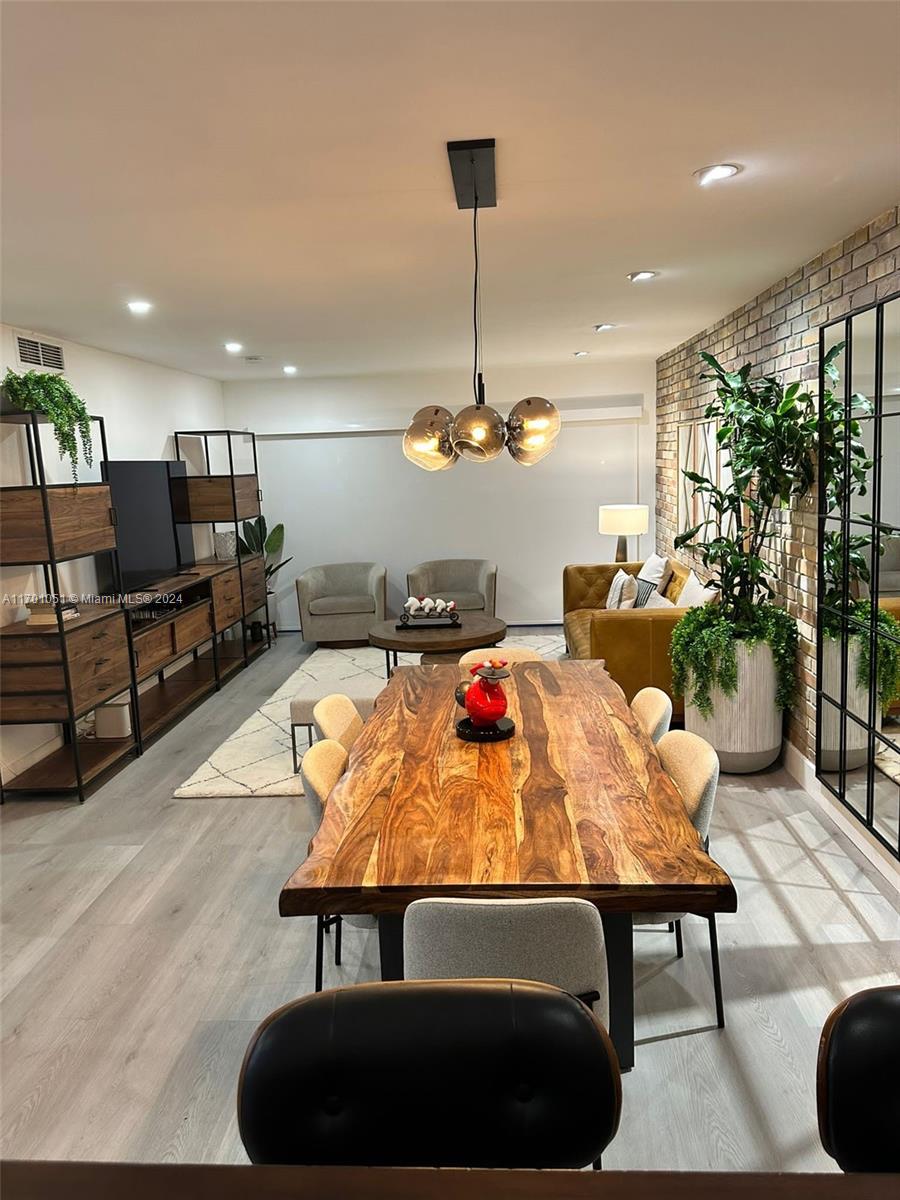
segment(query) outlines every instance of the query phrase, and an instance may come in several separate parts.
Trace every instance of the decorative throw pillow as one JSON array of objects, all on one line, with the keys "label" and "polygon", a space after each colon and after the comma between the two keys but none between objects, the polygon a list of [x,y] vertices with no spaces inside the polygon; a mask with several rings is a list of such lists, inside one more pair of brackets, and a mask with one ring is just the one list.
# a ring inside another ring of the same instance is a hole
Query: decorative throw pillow
[{"label": "decorative throw pillow", "polygon": [[652,554],[645,562],[638,573],[638,581],[644,581],[654,584],[657,591],[662,594],[673,573],[668,557]]},{"label": "decorative throw pillow", "polygon": [[648,608],[675,608],[673,602],[666,597],[654,591],[650,593],[643,607]]},{"label": "decorative throw pillow", "polygon": [[607,609],[618,609],[621,603],[623,587],[627,580],[631,578],[627,573],[619,569],[613,579],[607,595],[606,606]]},{"label": "decorative throw pillow", "polygon": [[657,584],[643,579],[638,575],[637,582],[637,594],[634,605],[635,608],[647,607],[649,598],[654,595],[657,595]]},{"label": "decorative throw pillow", "polygon": [[704,586],[693,570],[691,570],[678,598],[678,607],[690,608],[706,604],[716,597],[717,593],[716,588]]},{"label": "decorative throw pillow", "polygon": [[622,586],[619,607],[620,610],[634,608],[638,592],[638,583],[635,577],[629,575]]}]

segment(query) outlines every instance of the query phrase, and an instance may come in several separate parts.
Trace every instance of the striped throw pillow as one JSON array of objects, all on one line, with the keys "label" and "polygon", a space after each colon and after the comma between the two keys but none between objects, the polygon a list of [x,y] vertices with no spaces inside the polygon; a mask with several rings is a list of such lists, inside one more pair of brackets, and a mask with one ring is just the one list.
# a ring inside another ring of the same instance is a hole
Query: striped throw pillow
[{"label": "striped throw pillow", "polygon": [[657,584],[642,579],[638,576],[637,583],[637,596],[635,600],[634,608],[642,608],[647,606],[648,599],[657,591]]}]

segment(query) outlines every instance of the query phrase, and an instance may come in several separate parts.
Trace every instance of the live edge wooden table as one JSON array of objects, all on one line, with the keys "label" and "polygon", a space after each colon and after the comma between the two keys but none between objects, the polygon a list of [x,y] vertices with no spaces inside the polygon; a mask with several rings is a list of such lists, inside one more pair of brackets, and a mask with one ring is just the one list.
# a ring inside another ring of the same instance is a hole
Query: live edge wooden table
[{"label": "live edge wooden table", "polygon": [[460,654],[466,650],[492,646],[505,638],[507,631],[506,623],[497,617],[465,612],[461,614],[459,624],[442,627],[417,627],[411,620],[410,627],[398,630],[396,617],[377,623],[369,631],[370,644],[385,649],[386,675],[390,680],[392,667],[397,668],[399,652],[434,654]]},{"label": "live edge wooden table", "polygon": [[461,714],[453,693],[465,670],[455,665],[396,669],[352,750],[347,771],[331,795],[307,857],[281,890],[280,915],[377,913],[383,978],[402,979],[402,920],[405,907],[416,898],[439,896],[500,897],[581,896],[596,903],[604,922],[610,998],[610,1030],[623,1070],[634,1062],[632,913],[668,911],[699,913],[737,911],[736,892],[727,874],[705,853],[675,785],[664,772],[652,743],[639,727],[622,692],[598,661],[514,663],[505,686],[517,733],[510,741],[488,744],[466,743],[455,736],[455,722]]}]

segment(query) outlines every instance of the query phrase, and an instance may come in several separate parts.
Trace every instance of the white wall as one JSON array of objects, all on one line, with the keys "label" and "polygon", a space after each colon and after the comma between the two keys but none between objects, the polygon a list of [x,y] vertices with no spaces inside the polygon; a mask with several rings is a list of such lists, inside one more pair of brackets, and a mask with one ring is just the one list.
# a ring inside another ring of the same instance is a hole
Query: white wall
[{"label": "white wall", "polygon": [[[287,630],[299,624],[292,579],[307,566],[329,561],[376,560],[389,568],[389,602],[395,610],[405,594],[405,571],[420,560],[445,557],[485,557],[499,563],[498,614],[511,623],[561,622],[561,573],[566,562],[611,560],[615,543],[597,533],[597,505],[607,502],[640,501],[650,504],[651,527],[641,546],[642,557],[652,550],[655,464],[655,369],[652,361],[490,371],[487,400],[505,413],[523,395],[541,394],[559,403],[565,421],[554,451],[533,469],[520,468],[506,455],[491,464],[459,463],[449,471],[429,475],[403,459],[399,432],[416,408],[434,402],[457,410],[470,401],[465,371],[224,384],[226,423],[257,431],[263,508],[270,524],[283,520],[286,527],[285,553],[295,559],[277,578],[278,623]],[[644,409],[639,417],[571,421],[589,411],[595,415]]]},{"label": "white wall", "polygon": [[[109,457],[121,459],[162,459],[175,457],[171,435],[176,428],[222,427],[223,415],[222,383],[69,342],[62,341],[66,364],[65,376],[77,394],[84,399],[90,412],[105,417]],[[43,755],[58,739],[56,726],[4,727],[0,733],[0,767],[6,780]],[[29,482],[24,432],[18,427],[0,424],[0,467],[3,485]],[[44,589],[41,574],[18,568],[4,568],[0,570],[0,590],[5,597]],[[55,482],[67,482],[72,478],[68,465],[60,462],[50,429],[45,429],[42,444],[48,477]],[[18,364],[13,329],[0,325],[0,350],[3,375],[9,367],[21,374],[25,369]],[[63,589],[80,591],[87,581],[81,564],[66,564],[60,569]],[[0,605],[0,623],[8,623],[24,615],[24,610],[13,603]],[[79,478],[85,481],[100,478],[95,455],[94,469],[80,465]],[[62,339],[47,337],[56,343]]]}]

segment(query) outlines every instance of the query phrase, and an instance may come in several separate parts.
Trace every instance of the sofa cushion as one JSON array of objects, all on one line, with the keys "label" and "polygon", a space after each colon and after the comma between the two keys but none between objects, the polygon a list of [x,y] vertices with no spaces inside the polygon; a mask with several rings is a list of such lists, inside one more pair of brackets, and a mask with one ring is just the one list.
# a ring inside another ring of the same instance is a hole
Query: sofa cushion
[{"label": "sofa cushion", "polygon": [[564,614],[564,625],[566,641],[570,656],[574,659],[590,659],[591,647],[591,619],[597,612],[604,611],[597,609],[576,609]]},{"label": "sofa cushion", "polygon": [[375,597],[369,594],[357,594],[355,595],[341,595],[320,597],[310,601],[309,608],[310,613],[314,615],[333,615],[375,612]]},{"label": "sofa cushion", "polygon": [[[662,594],[673,573],[673,569],[667,557],[655,554],[650,555],[641,568],[637,577],[639,581],[646,581],[655,585],[657,590]],[[638,603],[635,607],[642,607]]]},{"label": "sofa cushion", "polygon": [[669,600],[678,605],[681,592],[691,570],[675,560],[669,559],[673,572],[662,593]]},{"label": "sofa cushion", "polygon": [[484,611],[484,597],[481,593],[475,592],[445,592],[440,593],[440,598],[447,601],[454,600],[459,611]]}]

